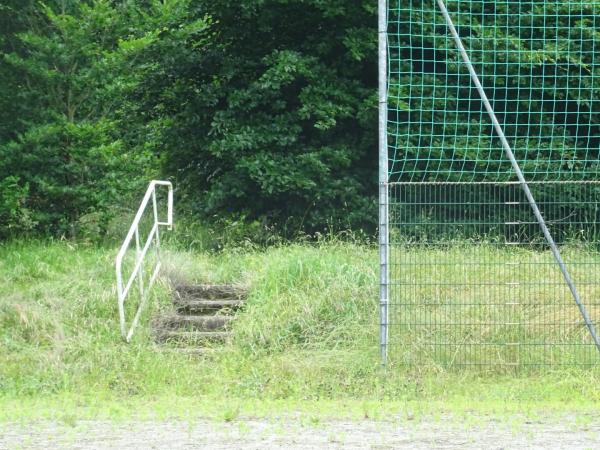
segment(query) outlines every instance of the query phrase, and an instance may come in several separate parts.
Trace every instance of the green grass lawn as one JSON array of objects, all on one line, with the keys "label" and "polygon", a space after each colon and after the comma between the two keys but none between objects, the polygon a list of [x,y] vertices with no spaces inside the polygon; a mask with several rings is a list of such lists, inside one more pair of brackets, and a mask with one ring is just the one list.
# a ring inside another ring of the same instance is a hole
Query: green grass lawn
[{"label": "green grass lawn", "polygon": [[117,249],[65,242],[16,242],[0,244],[0,419],[101,415],[109,417],[198,414],[226,418],[241,414],[266,414],[289,410],[344,417],[384,417],[390,413],[409,413],[528,412],[576,410],[593,410],[600,400],[598,370],[576,368],[524,373],[446,370],[433,366],[381,368],[378,351],[378,258],[375,246],[329,241],[318,244],[290,244],[261,249],[228,249],[218,253],[194,253],[166,249],[164,277],[191,282],[240,283],[250,288],[248,303],[235,322],[232,340],[213,354],[199,359],[166,351],[152,342],[148,324],[153,312],[169,308],[168,285],[163,281],[158,285],[138,333],[130,345],[120,339],[115,289],[114,258]]}]

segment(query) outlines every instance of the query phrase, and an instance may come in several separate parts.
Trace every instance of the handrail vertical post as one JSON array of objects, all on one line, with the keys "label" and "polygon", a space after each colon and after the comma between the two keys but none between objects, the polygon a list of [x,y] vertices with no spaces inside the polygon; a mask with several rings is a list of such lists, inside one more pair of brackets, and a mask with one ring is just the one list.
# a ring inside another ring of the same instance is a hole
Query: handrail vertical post
[{"label": "handrail vertical post", "polygon": [[[152,195],[153,206],[154,224],[158,224],[159,220],[158,219],[158,213],[157,204],[156,191],[154,188]],[[156,230],[155,243],[156,241],[156,256],[158,261],[160,262],[160,242],[159,227],[157,227]]]},{"label": "handrail vertical post", "polygon": [[139,230],[139,225],[135,230],[136,246],[136,266],[140,265],[139,266],[138,271],[139,289],[141,297],[144,295],[143,274],[143,262],[141,258],[140,259],[141,253],[140,243]]},{"label": "handrail vertical post", "polygon": [[119,316],[121,335],[124,336],[126,335],[126,322],[124,308],[123,284],[120,264],[118,261],[116,266],[117,282],[117,289]]},{"label": "handrail vertical post", "polygon": [[173,190],[171,185],[169,185],[168,196],[168,204],[167,209],[168,207],[167,217],[169,230],[173,230],[173,211],[174,207],[173,194]]}]

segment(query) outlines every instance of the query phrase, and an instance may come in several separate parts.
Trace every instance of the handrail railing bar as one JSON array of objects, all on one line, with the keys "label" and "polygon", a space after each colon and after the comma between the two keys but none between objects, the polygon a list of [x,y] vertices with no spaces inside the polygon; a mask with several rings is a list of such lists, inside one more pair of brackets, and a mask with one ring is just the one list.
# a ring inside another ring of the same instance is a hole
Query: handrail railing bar
[{"label": "handrail railing bar", "polygon": [[152,181],[149,186],[142,201],[130,228],[120,249],[117,256],[117,262],[119,265],[119,260],[123,257],[127,250],[132,239],[136,229],[140,222],[153,190],[157,186],[165,186],[169,187],[169,191],[168,195],[169,201],[167,222],[167,226],[172,227],[173,221],[173,216],[172,199],[173,201],[172,185],[170,182],[156,181]]},{"label": "handrail railing bar", "polygon": [[148,293],[155,282],[162,266],[160,262],[158,262],[152,275],[146,292],[142,297],[140,304],[137,310],[129,330],[126,337],[126,342],[130,342],[136,327],[139,322],[143,310],[148,298]]},{"label": "handrail railing bar", "polygon": [[136,276],[141,269],[143,261],[148,250],[152,242],[152,238],[158,229],[158,225],[156,223],[152,229],[145,243],[139,256],[139,258],[136,256],[137,261],[132,272],[124,290],[123,291],[123,298],[127,295],[132,285],[135,280]]},{"label": "handrail railing bar", "polygon": [[[157,278],[162,266],[160,258],[160,226],[166,226],[172,229],[173,223],[173,189],[171,182],[154,180],[149,185],[123,243],[120,248],[116,258],[117,288],[121,335],[129,343],[138,324],[149,293]],[[139,281],[140,303],[132,320],[131,327],[127,330],[124,304],[127,296],[130,292],[137,276]],[[124,289],[122,269],[123,261],[134,237],[136,241],[136,262]],[[141,243],[139,225],[146,210],[150,199],[152,199],[153,214],[154,224],[142,247]],[[159,221],[156,186],[168,186],[167,222]],[[144,275],[143,271],[144,261],[149,249],[155,241],[157,261],[150,277],[148,285],[144,287]]]},{"label": "handrail railing bar", "polygon": [[[130,342],[136,327],[139,322],[142,312],[147,301],[148,295],[157,278],[159,273],[162,266],[160,260],[158,260],[149,282],[147,290],[141,294],[142,298],[135,315],[125,341]],[[156,236],[160,235],[159,234],[158,227],[156,230]]]}]

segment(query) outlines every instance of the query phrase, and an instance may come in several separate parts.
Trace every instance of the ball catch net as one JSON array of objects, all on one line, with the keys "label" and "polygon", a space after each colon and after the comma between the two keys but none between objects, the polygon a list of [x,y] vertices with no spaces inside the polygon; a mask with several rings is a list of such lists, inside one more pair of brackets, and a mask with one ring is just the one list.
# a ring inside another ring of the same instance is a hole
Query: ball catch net
[{"label": "ball catch net", "polygon": [[600,343],[595,330],[600,324],[599,224],[600,220],[600,52],[600,1],[522,1],[388,0],[384,25],[386,82],[385,103],[385,178],[382,191],[382,355],[393,363],[456,366],[508,366],[593,365],[600,363]]}]

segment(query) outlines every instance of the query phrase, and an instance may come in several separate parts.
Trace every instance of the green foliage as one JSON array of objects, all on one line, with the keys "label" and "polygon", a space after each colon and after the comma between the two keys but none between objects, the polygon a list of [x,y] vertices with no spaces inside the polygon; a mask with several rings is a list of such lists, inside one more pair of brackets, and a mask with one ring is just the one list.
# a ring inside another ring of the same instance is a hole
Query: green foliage
[{"label": "green foliage", "polygon": [[[458,1],[449,3],[450,13],[507,137],[528,180],[596,179],[600,170],[600,102],[596,101],[599,88],[600,66],[595,48],[598,37],[598,3],[585,1],[505,2]],[[392,181],[449,180],[514,180],[514,174],[459,53],[436,3],[419,0],[400,1],[392,0],[390,4],[390,117],[391,177]]]},{"label": "green foliage", "polygon": [[[127,0],[50,0],[46,2],[5,0],[0,7],[0,177],[4,187],[1,236],[29,230],[57,235],[105,234],[118,206],[131,206],[150,178],[156,175],[175,180],[181,210],[221,225],[244,222],[258,234],[294,235],[338,228],[373,229],[376,221],[377,73],[376,4],[371,0],[201,0]],[[465,42],[500,115],[526,173],[545,179],[560,173],[572,177],[597,171],[600,119],[595,95],[598,76],[592,42],[597,41],[595,3],[551,2],[542,6],[533,3],[459,2],[452,9]],[[390,81],[390,105],[394,110],[390,144],[397,149],[391,169],[395,179],[423,179],[434,173],[453,180],[464,174],[474,179],[485,173],[501,180],[512,176],[464,68],[434,2],[390,2],[390,23],[403,27],[420,23],[413,33],[391,33],[391,60],[399,77]],[[467,121],[458,113],[473,112]],[[421,91],[409,91],[411,83]]]},{"label": "green foliage", "polygon": [[21,42],[16,35],[24,31],[35,22],[35,0],[4,0],[0,5],[0,145],[17,136],[20,131],[24,129],[24,124],[18,119],[28,111],[24,104],[18,100],[19,93],[22,82],[20,74],[7,64],[3,63],[3,54],[22,50]]},{"label": "green foliage", "polygon": [[29,211],[23,206],[28,195],[29,187],[27,184],[23,186],[19,184],[19,178],[15,176],[11,176],[0,180],[0,192],[2,192],[0,199],[0,223],[5,224],[0,230],[0,238],[5,238],[14,235],[22,234],[32,229],[35,224],[31,218]]},{"label": "green foliage", "polygon": [[153,119],[148,125],[154,135],[160,135],[164,156],[164,172],[175,176],[187,205],[204,217],[230,215],[251,221],[258,220],[293,233],[299,230],[373,225],[373,195],[377,159],[373,157],[376,146],[376,42],[374,5],[369,2],[273,1],[247,1],[211,0],[203,4],[215,22],[213,41],[204,52],[177,52],[161,60],[162,77],[147,79],[138,98],[137,115]]},{"label": "green foliage", "polygon": [[203,19],[188,21],[185,13],[190,9],[188,1],[151,2],[148,6],[140,6],[135,2],[116,3],[104,0],[96,0],[88,2],[61,2],[56,6],[39,6],[38,15],[26,31],[15,33],[12,38],[18,45],[3,54],[1,66],[17,73],[20,80],[9,100],[22,104],[18,121],[24,124],[19,132],[8,136],[4,142],[0,141],[0,179],[16,175],[21,186],[27,186],[26,196],[17,203],[29,214],[38,231],[56,235],[67,234],[71,236],[79,234],[80,218],[94,216],[99,234],[103,233],[114,214],[114,206],[140,191],[157,170],[160,165],[153,151],[153,139],[146,139],[143,145],[132,141],[131,135],[143,131],[127,121],[127,99],[147,76],[157,75],[157,65],[147,55],[158,47],[167,52],[164,35],[172,33],[180,40],[191,34],[203,32],[208,27]]},{"label": "green foliage", "polygon": [[[242,282],[250,289],[250,298],[233,325],[234,338],[212,355],[197,358],[166,351],[154,344],[149,329],[151,313],[173,307],[166,287],[160,283],[131,345],[121,342],[114,286],[114,249],[66,242],[16,242],[0,244],[0,364],[0,420],[16,420],[4,406],[6,402],[38,402],[50,398],[71,398],[88,408],[106,399],[133,414],[138,411],[130,405],[160,399],[164,414],[175,414],[178,410],[175,399],[187,398],[191,410],[197,411],[229,401],[233,403],[229,408],[214,407],[222,419],[226,410],[236,410],[235,402],[280,400],[284,406],[307,400],[320,405],[322,400],[384,402],[399,401],[398,409],[407,408],[406,402],[442,410],[453,407],[464,410],[500,406],[522,412],[525,404],[535,403],[545,409],[554,403],[560,410],[578,405],[597,409],[599,375],[597,369],[571,370],[563,368],[547,373],[502,374],[476,371],[455,373],[434,367],[421,367],[411,371],[397,366],[382,372],[378,353],[377,247],[346,243],[333,239],[310,245],[284,245],[262,250],[231,248],[219,253],[164,252],[164,274],[190,282],[219,283]],[[401,353],[417,347],[418,336],[413,336],[392,349]],[[424,252],[420,258],[436,258],[431,252]],[[496,255],[511,256],[501,251]]]}]

